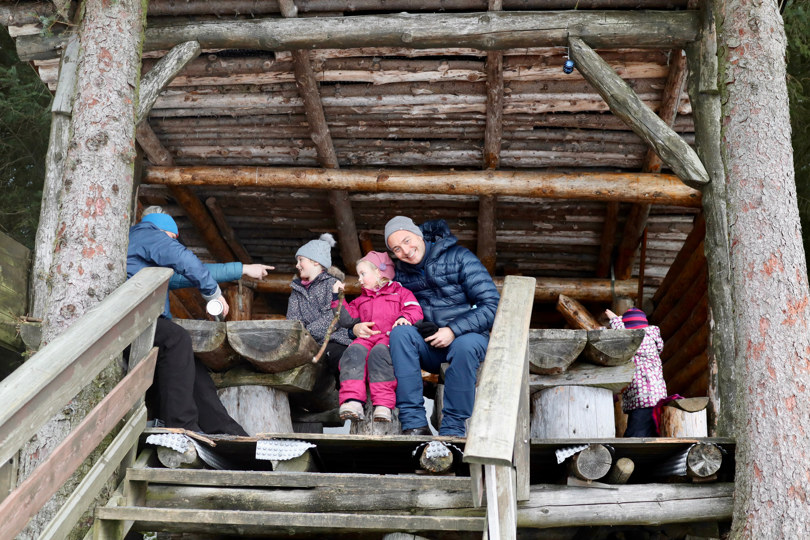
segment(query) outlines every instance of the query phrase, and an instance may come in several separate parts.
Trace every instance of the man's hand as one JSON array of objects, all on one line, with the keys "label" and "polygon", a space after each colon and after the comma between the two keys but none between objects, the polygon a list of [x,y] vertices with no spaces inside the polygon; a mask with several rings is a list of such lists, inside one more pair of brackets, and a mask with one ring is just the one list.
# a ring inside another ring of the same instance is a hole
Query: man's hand
[{"label": "man's hand", "polygon": [[258,280],[263,278],[267,275],[269,270],[274,270],[276,267],[262,264],[243,264],[242,275]]},{"label": "man's hand", "polygon": [[224,321],[224,318],[228,315],[229,311],[229,306],[227,302],[224,297],[225,296],[220,295],[220,296],[216,298],[222,305],[223,307],[223,311],[221,315],[221,316]]},{"label": "man's hand", "polygon": [[372,321],[373,322],[362,322],[355,324],[352,330],[355,336],[359,338],[367,338],[373,335],[380,334],[381,332],[377,330],[373,330],[370,328],[376,324]]},{"label": "man's hand", "polygon": [[443,327],[438,329],[438,331],[429,337],[425,338],[425,342],[436,348],[446,348],[452,343],[455,338],[455,335],[449,327]]},{"label": "man's hand", "polygon": [[345,286],[343,282],[339,281],[336,281],[333,285],[332,290],[333,294],[338,294],[340,290],[343,290]]},{"label": "man's hand", "polygon": [[402,325],[412,325],[412,323],[408,321],[405,317],[401,317],[397,319],[393,325],[393,327],[394,327]]}]

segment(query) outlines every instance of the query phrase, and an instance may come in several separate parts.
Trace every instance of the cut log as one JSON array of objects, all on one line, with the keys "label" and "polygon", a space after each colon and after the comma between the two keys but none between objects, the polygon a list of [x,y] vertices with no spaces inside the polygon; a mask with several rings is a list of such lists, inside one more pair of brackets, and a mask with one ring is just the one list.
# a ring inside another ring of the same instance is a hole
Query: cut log
[{"label": "cut log", "polygon": [[265,386],[290,393],[307,392],[312,391],[323,370],[320,365],[310,363],[280,373],[260,373],[244,367],[233,368],[225,372],[212,374],[215,385],[220,388],[249,385]]},{"label": "cut log", "polygon": [[176,319],[172,321],[184,328],[192,338],[192,347],[195,354],[207,367],[215,371],[223,371],[231,368],[239,363],[240,357],[229,344],[226,338],[227,334],[226,323],[222,322],[187,319]]},{"label": "cut log", "polygon": [[445,474],[451,469],[454,459],[453,452],[441,442],[437,441],[433,441],[424,446],[420,454],[419,463],[424,470],[432,474]]},{"label": "cut log", "polygon": [[618,366],[597,366],[576,361],[565,373],[554,375],[540,375],[536,374],[530,375],[529,382],[531,394],[544,389],[560,386],[584,386],[604,388],[614,393],[618,393],[631,382],[635,368],[634,362],[627,362]]},{"label": "cut log", "polygon": [[288,397],[285,392],[262,386],[242,386],[240,387],[229,387],[218,391],[220,399],[231,416],[252,436],[269,433],[293,433]]},{"label": "cut log", "polygon": [[[705,408],[695,412],[688,412],[674,407],[666,406],[662,408],[662,413],[659,425],[660,435],[663,437],[671,437],[675,438],[688,437],[708,437],[707,416]],[[692,398],[695,399],[708,399],[706,398]]]},{"label": "cut log", "polygon": [[603,328],[592,315],[588,311],[585,307],[577,301],[561,293],[558,298],[557,309],[563,316],[569,324],[575,328],[590,330]]},{"label": "cut log", "polygon": [[298,457],[286,460],[272,462],[274,472],[317,472],[318,468],[313,455],[310,450],[307,450]]},{"label": "cut log", "polygon": [[645,333],[643,329],[599,329],[588,331],[588,340],[583,353],[584,359],[595,364],[606,366],[616,366],[630,361],[644,339]]},{"label": "cut log", "polygon": [[698,443],[689,449],[687,456],[687,475],[693,478],[707,478],[716,474],[719,470],[722,463],[722,451],[717,445],[710,443]]},{"label": "cut log", "polygon": [[612,393],[609,389],[580,386],[561,386],[540,391],[532,395],[532,408],[531,437],[544,439],[567,438],[611,438],[615,436]]},{"label": "cut log", "polygon": [[288,370],[309,363],[319,348],[317,344],[299,321],[277,320],[259,320],[257,321],[240,321],[227,323],[228,340],[234,350],[240,354],[260,371],[268,373],[276,373]]},{"label": "cut log", "polygon": [[196,448],[193,444],[189,443],[185,452],[179,452],[170,448],[162,446],[157,446],[157,456],[158,460],[164,467],[173,469],[180,468],[200,469],[204,467],[204,463],[198,455]]},{"label": "cut log", "polygon": [[570,462],[570,470],[573,475],[582,480],[589,481],[597,480],[605,476],[610,470],[613,461],[612,456],[607,447],[601,444],[590,444],[588,447],[571,457]]},{"label": "cut log", "polygon": [[350,434],[369,435],[398,435],[401,431],[401,425],[398,419],[397,410],[393,411],[393,422],[373,422],[373,413],[374,407],[369,399],[364,406],[364,420],[357,422],[351,422]]},{"label": "cut log", "polygon": [[538,374],[558,374],[564,372],[576,359],[584,348],[587,341],[587,333],[583,330],[549,329],[531,330],[529,334],[529,352],[530,372]]},{"label": "cut log", "polygon": [[614,484],[626,484],[633,472],[635,464],[630,458],[623,457],[616,460],[613,464],[609,472],[603,480],[605,483]]},{"label": "cut log", "polygon": [[676,408],[691,413],[704,410],[707,406],[709,401],[709,397],[694,397],[690,398],[675,399],[669,402],[667,406]]}]

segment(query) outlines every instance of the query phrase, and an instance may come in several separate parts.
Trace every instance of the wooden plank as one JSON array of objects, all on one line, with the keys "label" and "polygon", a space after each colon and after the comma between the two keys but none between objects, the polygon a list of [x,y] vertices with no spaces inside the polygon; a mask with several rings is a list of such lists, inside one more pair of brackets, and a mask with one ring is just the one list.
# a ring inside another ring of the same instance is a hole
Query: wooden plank
[{"label": "wooden plank", "polygon": [[0,231],[0,345],[15,351],[23,350],[23,343],[17,331],[17,326],[20,317],[27,312],[28,302],[28,278],[31,255],[29,250],[5,234]]},{"label": "wooden plank", "polygon": [[692,207],[700,206],[700,192],[685,185],[675,175],[644,173],[564,173],[533,171],[446,171],[315,169],[275,167],[228,167],[206,166],[187,167],[151,166],[146,168],[144,183],[174,186],[211,185],[303,189],[333,189],[377,193],[444,193],[451,194],[517,196],[536,198],[573,199],[595,201],[620,201]]},{"label": "wooden plank", "polygon": [[[491,12],[484,15],[477,13],[364,15],[349,17],[282,18],[200,21],[146,27],[143,51],[167,50],[181,42],[198,40],[203,49],[249,49],[278,50],[402,46],[417,48],[468,47],[483,50],[494,50],[530,47],[565,46],[569,36],[578,36],[595,47],[615,48],[628,47],[673,49],[682,47],[696,39],[699,25],[696,13],[689,11],[674,12],[588,11]],[[22,61],[53,58],[64,37],[20,36],[17,40],[17,52]]]},{"label": "wooden plank", "polygon": [[228,525],[265,527],[294,528],[299,532],[324,529],[330,530],[383,531],[433,530],[438,531],[483,531],[484,518],[476,517],[380,515],[363,515],[339,513],[265,512],[258,511],[196,510],[126,507],[101,507],[96,510],[96,518],[103,520],[130,520],[153,524],[169,524],[187,530],[192,525],[203,526]]},{"label": "wooden plank", "polygon": [[469,492],[469,479],[462,477],[439,477],[413,474],[407,475],[370,475],[355,473],[324,473],[312,474],[297,472],[251,471],[201,470],[170,470],[159,468],[132,468],[127,470],[127,476],[129,480],[147,482],[151,485],[159,484],[246,488],[255,487],[261,488],[308,489],[315,487],[328,487],[361,489],[365,487],[371,491],[398,490],[414,488],[421,491],[436,490],[451,492]]},{"label": "wooden plank", "polygon": [[109,478],[117,471],[123,459],[137,443],[146,423],[147,415],[146,409],[142,406],[127,421],[108,447],[64,503],[39,536],[39,540],[60,540],[66,538],[84,513],[90,506],[104,487]]},{"label": "wooden plank", "polygon": [[139,272],[112,293],[0,383],[0,400],[4,405],[0,414],[0,462],[6,461],[48,421],[108,364],[111,357],[118,353],[141,333],[149,322],[157,318],[164,308],[166,289],[172,270],[167,268],[146,268]]},{"label": "wooden plank", "polygon": [[[498,528],[500,532],[499,536],[490,535],[491,539],[499,538],[503,540],[515,540],[517,537],[517,520],[516,475],[515,470],[510,466],[496,466],[484,465],[490,470],[494,469],[494,473],[497,481],[496,491],[497,495],[499,512],[497,519],[499,523]],[[488,493],[494,493],[488,490]],[[489,522],[489,514],[487,517]]]},{"label": "wooden plank", "polygon": [[478,381],[475,403],[470,421],[464,458],[464,462],[511,466],[514,449],[520,399],[519,385],[527,363],[529,324],[533,305],[532,292],[535,286],[534,278],[508,276],[505,280],[503,290],[493,326],[485,359]]},{"label": "wooden plank", "polygon": [[82,421],[20,485],[0,505],[0,523],[3,523],[3,535],[10,538],[20,532],[28,522],[42,507],[63,485],[141,397],[152,383],[158,348],[154,348],[149,356],[141,362],[119,383],[104,398]]},{"label": "wooden plank", "polygon": [[580,362],[574,364],[564,373],[556,375],[530,375],[529,383],[532,394],[540,390],[557,386],[588,386],[605,388],[617,393],[631,382],[635,367],[632,362],[627,362],[621,365],[610,367],[598,366]]},{"label": "wooden plank", "polygon": [[532,487],[532,497],[530,501],[522,504],[518,510],[518,528],[547,528],[572,526],[659,525],[665,523],[683,523],[705,521],[726,521],[731,519],[733,486],[730,482],[710,485],[648,484],[612,486],[616,489],[572,488],[565,486],[539,485]]},{"label": "wooden plank", "polygon": [[530,496],[530,462],[531,416],[528,366],[522,377],[520,389],[520,399],[514,456],[513,458],[516,477],[516,501],[522,501],[528,500]]},{"label": "wooden plank", "polygon": [[633,131],[650,144],[666,164],[688,185],[695,187],[703,186],[709,182],[709,175],[694,150],[641,100],[627,83],[584,41],[572,36],[569,40],[570,53],[583,77],[591,83],[607,103],[613,113],[623,119]]},{"label": "wooden plank", "polygon": [[267,386],[290,393],[295,392],[311,392],[321,373],[323,364],[314,364],[310,362],[293,369],[277,373],[262,373],[242,368],[234,368],[222,373],[211,373],[212,378],[217,388],[225,388],[234,386],[253,385]]},{"label": "wooden plank", "polygon": [[152,107],[160,94],[186,65],[200,54],[201,50],[200,44],[195,41],[188,41],[175,46],[147,73],[142,77],[139,87],[139,97],[136,115],[136,125],[147,118]]}]

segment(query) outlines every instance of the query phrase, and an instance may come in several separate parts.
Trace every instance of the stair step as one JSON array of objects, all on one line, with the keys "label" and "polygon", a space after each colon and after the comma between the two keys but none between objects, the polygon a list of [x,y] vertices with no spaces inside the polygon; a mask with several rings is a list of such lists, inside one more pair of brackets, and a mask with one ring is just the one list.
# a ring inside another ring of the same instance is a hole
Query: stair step
[{"label": "stair step", "polygon": [[388,532],[395,531],[484,531],[485,517],[422,516],[381,514],[372,515],[341,513],[319,513],[181,509],[167,509],[144,507],[121,506],[117,507],[100,507],[96,509],[96,518],[104,520],[135,521],[134,530],[158,530],[168,532],[235,532],[244,535],[268,533],[268,529],[291,530],[312,533],[321,531],[325,533],[338,530],[367,532],[372,531]]}]

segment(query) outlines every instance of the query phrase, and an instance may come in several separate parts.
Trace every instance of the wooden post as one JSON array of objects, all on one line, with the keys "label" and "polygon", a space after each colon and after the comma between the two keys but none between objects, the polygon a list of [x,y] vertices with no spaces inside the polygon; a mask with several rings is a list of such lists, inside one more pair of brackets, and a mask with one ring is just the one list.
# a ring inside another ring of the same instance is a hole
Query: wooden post
[{"label": "wooden post", "polygon": [[601,444],[590,444],[588,447],[571,457],[570,466],[571,473],[581,480],[590,481],[597,480],[605,476],[610,471],[613,461],[612,456],[607,447]]},{"label": "wooden post", "polygon": [[718,85],[717,58],[717,41],[714,16],[710,5],[702,5],[701,11],[702,23],[699,40],[687,48],[687,63],[689,70],[688,89],[693,109],[696,149],[706,165],[711,181],[703,190],[703,208],[706,221],[706,255],[708,267],[709,299],[712,321],[710,341],[711,368],[710,391],[711,406],[709,422],[711,434],[719,436],[732,436],[736,434],[735,406],[736,396],[735,337],[729,238],[729,228],[727,219],[725,171],[721,149],[721,106]]}]

